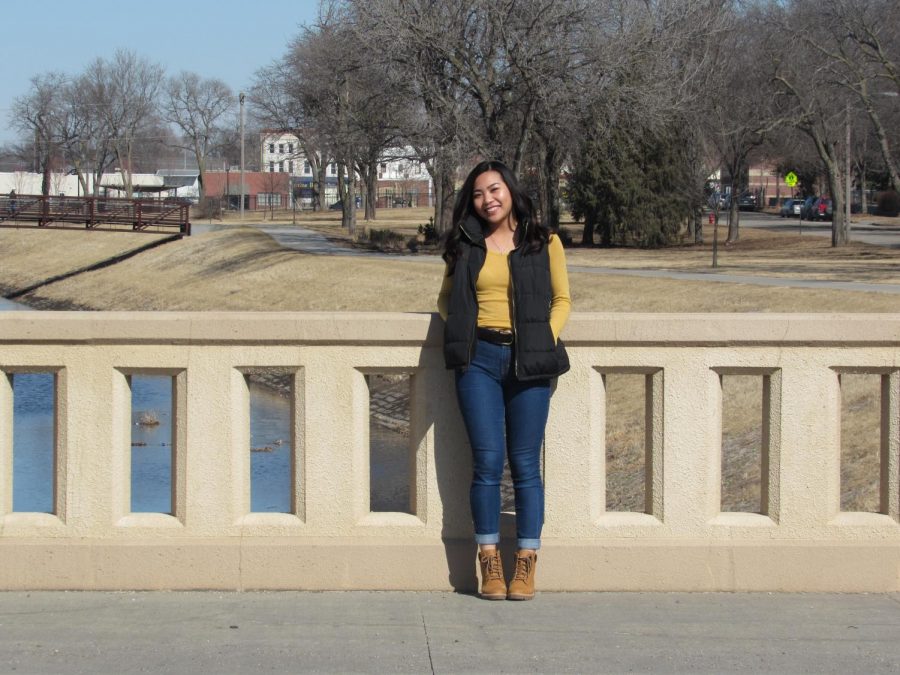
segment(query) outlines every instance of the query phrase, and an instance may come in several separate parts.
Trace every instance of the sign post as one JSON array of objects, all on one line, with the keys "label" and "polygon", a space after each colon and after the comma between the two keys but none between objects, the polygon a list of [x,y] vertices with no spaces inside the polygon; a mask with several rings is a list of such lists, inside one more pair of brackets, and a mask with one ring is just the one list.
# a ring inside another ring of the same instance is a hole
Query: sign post
[{"label": "sign post", "polygon": [[[793,171],[791,171],[786,174],[784,178],[785,182],[788,186],[792,188],[792,192],[798,181],[798,175]],[[802,208],[799,214],[798,229],[798,234],[802,237]]]}]

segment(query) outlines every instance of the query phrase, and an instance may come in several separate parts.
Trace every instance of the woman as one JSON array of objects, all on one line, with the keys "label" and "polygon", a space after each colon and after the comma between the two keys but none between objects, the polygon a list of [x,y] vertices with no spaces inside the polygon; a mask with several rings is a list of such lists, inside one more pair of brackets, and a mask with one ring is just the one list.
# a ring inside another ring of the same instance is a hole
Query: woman
[{"label": "woman", "polygon": [[[500,162],[488,161],[479,163],[467,177],[456,199],[453,225],[443,256],[447,266],[437,306],[446,323],[444,351],[447,367],[456,370],[457,396],[473,452],[473,475],[470,498],[482,578],[481,598],[527,600],[534,597],[535,568],[544,513],[544,496],[540,470],[540,454],[549,406],[551,379],[568,370],[568,359],[559,336],[571,308],[564,253],[560,240],[534,219],[534,207],[510,170]],[[515,493],[517,548],[514,577],[507,589],[499,553],[500,485],[505,455],[509,458]]]}]

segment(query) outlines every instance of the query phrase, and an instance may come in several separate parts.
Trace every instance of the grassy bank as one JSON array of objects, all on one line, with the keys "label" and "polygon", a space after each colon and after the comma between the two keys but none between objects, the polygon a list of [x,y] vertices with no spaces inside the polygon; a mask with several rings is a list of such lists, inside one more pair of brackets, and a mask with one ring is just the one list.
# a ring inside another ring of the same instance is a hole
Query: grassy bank
[{"label": "grassy bank", "polygon": [[[189,237],[140,254],[111,267],[86,273],[37,289],[20,300],[38,308],[77,308],[105,310],[312,310],[433,311],[443,266],[421,255],[389,261],[312,255],[281,248],[269,236],[251,228],[230,228]],[[672,312],[892,312],[900,308],[900,298],[889,294],[772,287],[572,272],[570,282],[575,311]],[[149,241],[142,235],[61,231],[1,230],[0,288],[5,295],[53,276],[126,252]],[[860,246],[839,255],[808,236],[798,248],[787,238],[759,237],[749,231],[739,250],[722,255],[730,260],[719,271],[736,273],[759,264],[762,255],[771,269],[777,264],[782,275],[806,278],[828,273],[828,278],[890,282],[900,278],[900,252]],[[657,251],[571,249],[566,253],[570,264],[582,266],[693,270],[702,269],[705,253],[691,246]]]},{"label": "grassy bank", "polygon": [[[20,299],[35,308],[73,308],[103,310],[347,310],[432,312],[442,276],[443,266],[422,256],[385,261],[315,255],[280,248],[269,236],[254,229],[237,227],[189,237],[145,252],[107,268],[81,274],[37,289]],[[654,279],[573,272],[570,280],[575,311],[689,312],[896,312],[900,307],[899,296],[888,294],[753,286],[742,284]],[[888,283],[900,280],[900,253],[860,244],[834,251],[823,238],[781,236],[747,230],[738,245],[722,252],[722,271]],[[0,287],[5,295],[47,279],[127,252],[150,241],[145,235],[27,230],[0,230]],[[758,378],[735,378],[726,384],[726,416],[723,437],[724,508],[758,510],[760,397]],[[643,458],[643,387],[640,377],[609,382],[607,456],[610,475],[609,508],[641,510]],[[843,384],[846,417],[843,482],[845,507],[877,510],[878,383],[850,376]],[[709,245],[653,251],[570,249],[567,254],[570,264],[582,266],[708,270]],[[321,213],[318,228],[338,238],[341,229]],[[414,209],[406,209],[411,229],[419,218]]]}]

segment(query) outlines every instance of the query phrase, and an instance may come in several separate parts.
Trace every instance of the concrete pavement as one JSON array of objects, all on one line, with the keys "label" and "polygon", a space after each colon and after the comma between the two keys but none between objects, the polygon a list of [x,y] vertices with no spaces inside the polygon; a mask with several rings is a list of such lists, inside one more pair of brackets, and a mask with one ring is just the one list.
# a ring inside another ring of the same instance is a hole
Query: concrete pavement
[{"label": "concrete pavement", "polygon": [[897,673],[900,669],[900,594],[744,594],[542,593],[532,602],[490,602],[455,593],[341,592],[160,592],[154,593],[20,592],[0,594],[0,673],[100,673],[399,672],[420,673],[557,672],[852,673]]}]

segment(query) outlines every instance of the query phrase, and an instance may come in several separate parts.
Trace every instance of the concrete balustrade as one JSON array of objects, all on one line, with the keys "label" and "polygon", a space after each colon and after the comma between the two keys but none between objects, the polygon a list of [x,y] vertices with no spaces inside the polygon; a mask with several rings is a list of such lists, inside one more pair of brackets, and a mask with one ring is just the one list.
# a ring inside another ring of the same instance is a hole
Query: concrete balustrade
[{"label": "concrete balustrade", "polygon": [[[469,453],[449,374],[442,365],[440,320],[430,315],[370,313],[64,313],[14,312],[0,317],[0,430],[0,589],[474,589],[476,584],[468,507]],[[900,315],[680,315],[574,314],[564,334],[573,367],[555,386],[545,444],[546,524],[538,571],[539,587],[546,590],[712,590],[899,591],[900,580]],[[294,371],[294,509],[290,514],[250,513],[249,394],[242,368],[284,367]],[[55,507],[53,514],[12,512],[12,373],[55,372],[57,407]],[[174,377],[173,514],[130,513],[130,375],[149,373]],[[367,373],[410,374],[410,513],[369,512],[369,431]],[[881,513],[853,513],[840,511],[840,374],[863,372],[881,376],[881,493]],[[756,374],[764,384],[761,513],[721,513],[722,374]],[[605,511],[605,377],[612,373],[637,373],[646,381],[646,508],[640,514]],[[512,536],[511,517],[504,517],[504,533]]]}]

